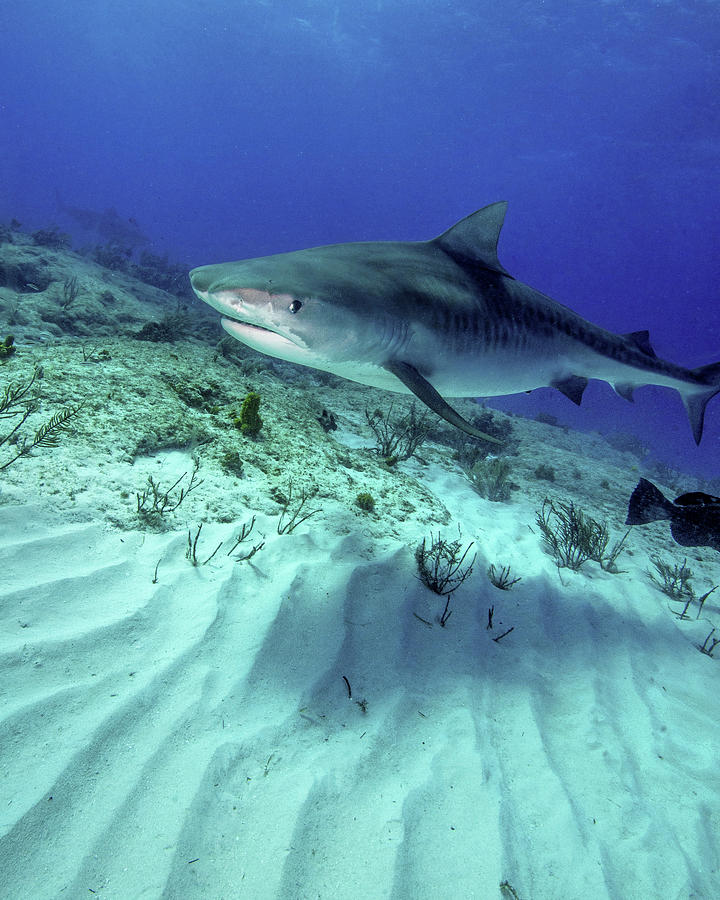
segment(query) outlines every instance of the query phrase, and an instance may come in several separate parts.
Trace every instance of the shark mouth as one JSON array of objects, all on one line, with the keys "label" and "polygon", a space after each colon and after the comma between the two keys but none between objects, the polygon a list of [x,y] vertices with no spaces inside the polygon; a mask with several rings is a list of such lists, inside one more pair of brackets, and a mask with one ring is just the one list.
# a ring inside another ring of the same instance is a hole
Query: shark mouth
[{"label": "shark mouth", "polygon": [[[202,267],[191,272],[191,282],[194,290],[199,298],[222,314],[221,325],[229,335],[253,349],[261,353],[298,363],[311,364],[309,360],[312,354],[301,339],[293,339],[277,332],[268,326],[259,324],[244,316],[238,299],[245,301],[244,292],[236,290],[230,291],[213,289],[212,280],[208,286],[202,283],[204,270]],[[250,293],[259,295],[260,300],[268,296],[263,292],[250,290]]]},{"label": "shark mouth", "polygon": [[307,349],[294,341],[266,327],[249,322],[224,316],[221,320],[222,327],[231,336],[255,350],[273,356],[295,362],[307,362],[309,354]]}]

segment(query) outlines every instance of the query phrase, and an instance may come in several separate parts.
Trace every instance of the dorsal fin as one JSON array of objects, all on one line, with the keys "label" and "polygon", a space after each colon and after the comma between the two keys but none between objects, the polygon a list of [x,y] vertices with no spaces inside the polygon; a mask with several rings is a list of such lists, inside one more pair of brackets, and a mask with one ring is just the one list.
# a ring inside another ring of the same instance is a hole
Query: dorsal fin
[{"label": "dorsal fin", "polygon": [[624,334],[623,336],[634,344],[636,348],[640,350],[647,355],[653,358],[657,358],[654,350],[651,345],[648,330],[641,330]]},{"label": "dorsal fin", "polygon": [[460,264],[475,263],[500,274],[512,277],[500,264],[497,257],[497,245],[507,208],[507,202],[501,201],[487,206],[473,213],[461,220],[433,241]]}]

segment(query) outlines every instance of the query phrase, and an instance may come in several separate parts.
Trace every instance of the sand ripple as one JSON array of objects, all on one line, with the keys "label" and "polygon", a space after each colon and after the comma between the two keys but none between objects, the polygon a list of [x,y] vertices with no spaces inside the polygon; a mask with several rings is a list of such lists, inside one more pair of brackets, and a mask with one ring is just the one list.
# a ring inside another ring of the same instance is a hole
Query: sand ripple
[{"label": "sand ripple", "polygon": [[[458,597],[449,628],[427,627],[412,614],[433,618],[437,604],[414,577],[411,551],[397,542],[372,549],[363,536],[273,535],[252,564],[219,558],[207,567],[192,568],[184,558],[185,536],[122,533],[91,524],[52,524],[31,509],[5,509],[0,641],[1,762],[0,877],[3,897],[174,898],[496,898],[506,878],[523,898],[716,897],[719,837],[718,721],[716,664],[678,640],[676,625],[662,610],[637,609],[632,593],[617,580],[613,604],[599,591],[560,588],[556,580],[528,579],[513,594],[500,597],[489,585]],[[497,644],[485,627],[490,602],[515,633]]]}]

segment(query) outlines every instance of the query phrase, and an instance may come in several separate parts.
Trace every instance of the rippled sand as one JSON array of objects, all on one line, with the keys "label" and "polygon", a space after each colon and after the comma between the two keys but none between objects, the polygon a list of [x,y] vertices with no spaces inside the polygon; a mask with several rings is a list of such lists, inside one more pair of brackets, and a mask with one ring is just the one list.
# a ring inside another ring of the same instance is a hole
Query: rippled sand
[{"label": "rippled sand", "polygon": [[[562,584],[517,507],[493,505],[495,528],[488,528],[488,503],[476,518],[486,553],[507,547],[525,577],[511,592],[499,592],[482,575],[457,591],[447,628],[434,621],[443,604],[416,579],[412,548],[400,540],[377,541],[357,528],[344,536],[310,523],[290,535],[277,535],[271,518],[258,520],[268,544],[249,562],[237,563],[220,553],[206,566],[192,567],[185,558],[186,533],[122,532],[97,521],[62,523],[38,506],[10,505],[3,508],[0,657],[1,879],[3,897],[220,898],[488,898],[512,896],[506,882],[525,900],[556,898],[717,897],[719,775],[718,662],[698,652],[655,590],[636,579],[593,571],[592,576],[564,574]],[[215,524],[203,532],[208,549],[227,537],[229,526]],[[443,496],[460,501],[463,488],[445,482]],[[495,605],[494,629],[487,630],[488,606]]]},{"label": "rippled sand", "polygon": [[[710,596],[699,619],[680,622],[646,574],[651,553],[692,566],[698,595],[720,580],[717,553],[678,549],[664,524],[632,530],[616,576],[590,563],[578,574],[558,570],[542,548],[534,517],[545,495],[570,499],[608,522],[614,540],[622,534],[626,500],[637,480],[637,460],[595,437],[513,418],[520,454],[510,457],[515,488],[508,503],[491,503],[474,492],[447,445],[426,444],[415,458],[389,469],[373,450],[363,411],[369,403],[388,408],[388,395],[249,360],[230,361],[200,341],[160,346],[106,337],[89,356],[72,342],[24,346],[4,374],[21,380],[42,364],[44,404],[30,425],[35,429],[64,403],[86,403],[57,448],[40,449],[2,472],[0,492],[0,897],[15,900],[170,898],[174,900],[377,900],[493,900],[714,899],[720,895],[720,663],[696,649],[720,618],[720,591]],[[445,604],[418,579],[414,548],[433,533],[455,540],[459,529],[478,554],[472,576],[454,593],[446,628],[437,623]],[[158,525],[138,516],[136,494],[151,475],[166,488],[194,466],[192,452],[199,458],[201,486]],[[290,534],[278,534],[279,499],[291,482],[314,489],[317,513]],[[233,410],[250,387],[260,391],[265,424],[259,441],[244,440],[231,424]],[[226,555],[242,524],[254,517],[259,552],[241,563]],[[495,588],[485,574],[490,563],[509,566],[522,579],[509,593]],[[203,522],[197,560],[208,564],[193,566],[186,557],[187,540]],[[316,420],[327,405],[341,426],[327,435]],[[376,510],[363,513],[355,501],[359,491],[373,493]],[[240,451],[241,474],[226,471],[227,452]],[[555,482],[538,479],[538,464],[554,467]]]}]

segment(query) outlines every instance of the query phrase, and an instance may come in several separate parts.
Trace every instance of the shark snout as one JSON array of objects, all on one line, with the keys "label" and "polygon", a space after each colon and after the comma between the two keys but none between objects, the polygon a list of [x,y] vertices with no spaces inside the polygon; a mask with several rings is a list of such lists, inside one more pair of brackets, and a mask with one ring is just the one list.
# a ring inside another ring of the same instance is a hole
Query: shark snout
[{"label": "shark snout", "polygon": [[214,266],[204,266],[192,269],[189,275],[192,287],[195,292],[200,295],[208,295],[216,278],[213,272]]}]

